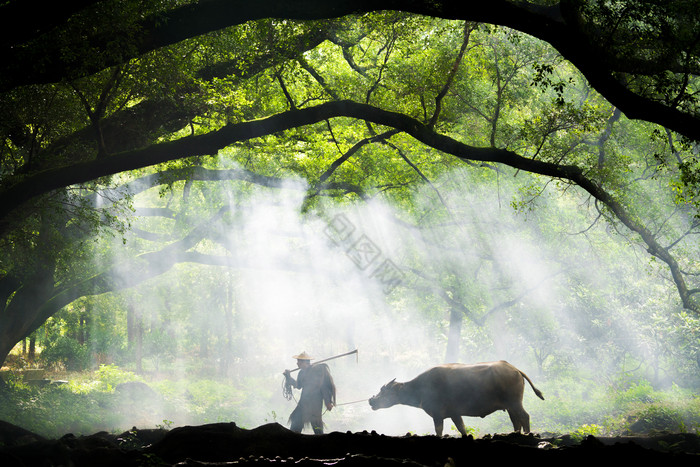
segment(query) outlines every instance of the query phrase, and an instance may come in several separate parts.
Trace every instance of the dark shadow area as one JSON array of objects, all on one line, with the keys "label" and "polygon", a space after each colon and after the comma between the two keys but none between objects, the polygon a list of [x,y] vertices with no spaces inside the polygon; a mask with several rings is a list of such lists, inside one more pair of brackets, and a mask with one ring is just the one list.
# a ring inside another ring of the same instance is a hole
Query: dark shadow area
[{"label": "dark shadow area", "polygon": [[322,435],[296,434],[275,422],[252,429],[242,429],[233,422],[181,427],[170,430],[158,429],[134,429],[119,435],[103,433],[79,437],[68,434],[57,440],[48,440],[11,424],[0,422],[0,465],[23,466],[69,465],[76,466],[123,466],[160,465],[164,466],[231,465],[240,464],[314,466],[332,465],[341,466],[453,466],[466,465],[486,459],[494,466],[506,461],[523,465],[565,465],[570,462],[582,463],[603,461],[608,465],[618,462],[628,465],[643,461],[652,465],[696,465],[700,457],[700,437],[693,434],[665,434],[608,438],[590,436],[581,442],[568,436],[550,437],[517,434],[497,435],[477,439],[467,438],[406,435],[402,437],[386,436],[372,432],[348,433],[334,432]]}]

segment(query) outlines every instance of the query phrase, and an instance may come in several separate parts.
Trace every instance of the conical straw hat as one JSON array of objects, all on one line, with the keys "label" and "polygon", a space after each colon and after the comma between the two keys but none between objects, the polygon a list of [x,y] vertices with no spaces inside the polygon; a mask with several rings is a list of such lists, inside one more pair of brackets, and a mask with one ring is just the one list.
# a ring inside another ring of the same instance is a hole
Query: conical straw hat
[{"label": "conical straw hat", "polygon": [[310,360],[313,358],[307,354],[304,350],[301,354],[293,356],[293,358],[300,360]]}]

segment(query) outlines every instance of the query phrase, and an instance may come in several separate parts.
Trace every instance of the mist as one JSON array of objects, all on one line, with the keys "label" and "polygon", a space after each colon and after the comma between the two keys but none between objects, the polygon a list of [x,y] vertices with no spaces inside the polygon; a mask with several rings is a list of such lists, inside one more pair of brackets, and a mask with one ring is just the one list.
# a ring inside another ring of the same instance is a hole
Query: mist
[{"label": "mist", "polygon": [[[328,362],[337,386],[337,408],[323,415],[327,431],[373,431],[390,435],[433,433],[432,420],[420,409],[398,406],[373,412],[366,401],[392,378],[406,382],[431,366],[445,362],[451,305],[439,294],[440,283],[470,313],[462,318],[457,360],[466,363],[505,359],[527,373],[548,398],[546,366],[563,358],[573,372],[604,379],[607,370],[599,356],[586,350],[586,339],[600,323],[587,321],[578,308],[590,305],[571,298],[583,289],[601,287],[633,280],[659,281],[646,270],[645,260],[602,222],[595,224],[596,214],[574,188],[563,194],[548,187],[528,206],[516,208],[523,196],[514,182],[486,180],[463,168],[423,187],[415,197],[412,216],[379,197],[367,202],[344,204],[322,201],[312,210],[304,210],[306,192],[296,183],[285,189],[256,189],[244,195],[233,183],[227,193],[228,222],[221,225],[219,254],[226,256],[226,264],[220,267],[189,264],[178,265],[157,280],[170,285],[166,293],[153,291],[151,281],[124,293],[137,296],[138,306],[167,324],[172,313],[189,314],[192,324],[221,329],[226,325],[221,306],[230,308],[236,340],[233,346],[208,349],[208,364],[225,365],[228,381],[237,391],[233,404],[238,418],[194,418],[178,409],[177,402],[148,402],[159,409],[140,423],[158,425],[163,419],[177,425],[230,420],[249,428],[274,421],[284,425],[296,402],[282,397],[283,370],[297,367],[293,356],[305,350],[317,360],[358,349],[357,354]],[[170,381],[206,379],[174,351],[171,362],[157,369],[157,378]],[[498,412],[484,420],[464,418],[469,427],[487,426],[510,432],[507,414]],[[611,319],[624,297],[611,297],[598,313]],[[622,245],[613,256],[602,257],[596,247],[616,240]],[[526,389],[525,406],[532,416],[542,402]],[[213,301],[212,288],[224,286],[230,302],[226,305]],[[180,344],[192,330],[169,328],[168,338]],[[123,409],[125,427],[133,425],[133,410]],[[631,341],[639,341],[634,325],[626,323]],[[139,226],[138,208],[132,224]],[[185,396],[174,391],[174,401]]]}]

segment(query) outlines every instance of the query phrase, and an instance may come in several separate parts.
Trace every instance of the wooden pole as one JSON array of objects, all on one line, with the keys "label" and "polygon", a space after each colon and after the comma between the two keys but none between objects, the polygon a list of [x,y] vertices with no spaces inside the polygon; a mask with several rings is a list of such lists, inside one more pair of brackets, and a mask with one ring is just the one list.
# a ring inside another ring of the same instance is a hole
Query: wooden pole
[{"label": "wooden pole", "polygon": [[[357,354],[358,353],[358,349],[356,349],[342,354],[330,357],[320,360],[312,364],[313,365],[314,365],[328,361],[353,354]],[[300,370],[299,369],[298,367],[290,371],[290,373]]]}]

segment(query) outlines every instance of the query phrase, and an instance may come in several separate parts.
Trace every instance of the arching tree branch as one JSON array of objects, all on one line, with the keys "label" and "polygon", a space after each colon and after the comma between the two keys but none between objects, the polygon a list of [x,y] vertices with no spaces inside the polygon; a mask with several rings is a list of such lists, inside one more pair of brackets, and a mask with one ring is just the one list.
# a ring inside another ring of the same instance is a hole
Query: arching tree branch
[{"label": "arching tree branch", "polygon": [[[624,73],[629,71],[629,64],[619,58],[619,51],[601,44],[594,25],[582,24],[580,8],[584,3],[568,0],[546,7],[514,0],[471,1],[451,0],[436,2],[428,0],[344,0],[329,2],[321,0],[271,0],[264,2],[251,2],[231,0],[211,0],[183,6],[148,17],[136,24],[126,24],[121,40],[127,40],[130,46],[116,54],[108,52],[115,39],[113,32],[91,27],[71,43],[42,36],[40,45],[31,41],[0,50],[5,58],[0,66],[0,92],[22,85],[55,82],[95,73],[104,67],[118,64],[150,51],[210,32],[262,18],[309,19],[335,18],[355,13],[388,10],[395,10],[429,16],[502,25],[521,31],[548,42],[580,70],[594,87],[629,118],[654,122],[700,142],[700,119],[698,115],[637,93],[625,82]],[[86,63],[82,54],[77,52],[84,49],[95,51],[96,59]],[[674,64],[676,60],[656,60]],[[648,65],[659,65],[651,58]],[[689,12],[689,21],[695,12]]]},{"label": "arching tree branch", "polygon": [[0,194],[0,219],[5,219],[10,212],[32,197],[73,184],[86,182],[104,176],[141,168],[186,157],[216,154],[222,148],[243,141],[291,129],[314,124],[336,117],[349,117],[392,128],[406,133],[427,146],[467,161],[499,163],[521,170],[567,181],[579,186],[607,207],[626,227],[640,236],[649,253],[663,261],[668,267],[683,304],[688,309],[700,311],[699,307],[692,298],[679,265],[668,249],[659,244],[652,232],[635,220],[613,196],[586,176],[580,167],[529,159],[507,149],[474,147],[438,133],[419,121],[406,115],[351,101],[334,101],[312,107],[280,113],[263,119],[227,125],[213,132],[158,144],[138,150],[113,155],[108,158],[86,162],[40,173],[14,185]]}]

